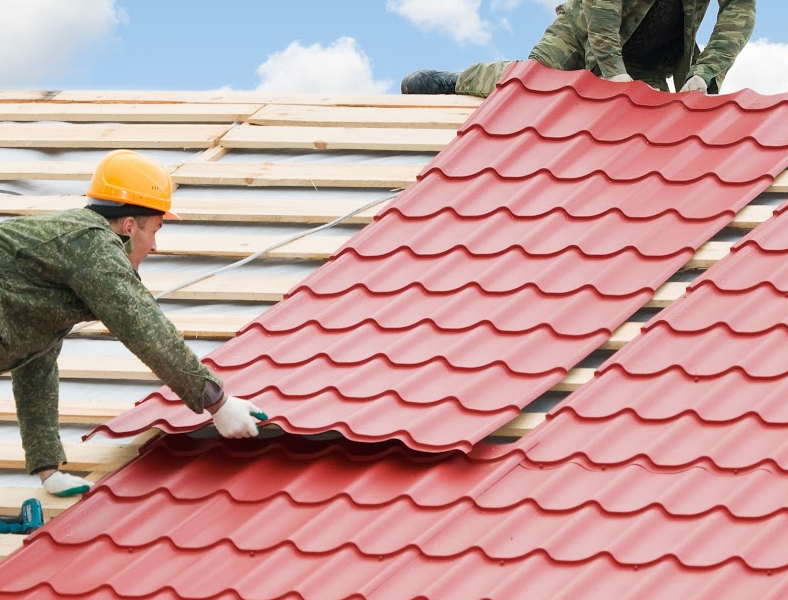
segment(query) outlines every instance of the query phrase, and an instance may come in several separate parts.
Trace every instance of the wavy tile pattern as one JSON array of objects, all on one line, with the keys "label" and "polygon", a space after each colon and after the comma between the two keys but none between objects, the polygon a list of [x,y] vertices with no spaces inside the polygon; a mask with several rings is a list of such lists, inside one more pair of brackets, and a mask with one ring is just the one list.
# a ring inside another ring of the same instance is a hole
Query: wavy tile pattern
[{"label": "wavy tile pattern", "polygon": [[[788,122],[786,104],[745,93],[721,99],[689,94],[664,95],[639,84],[618,86],[586,73],[557,72],[530,61],[513,65],[500,85],[410,188],[285,299],[204,360],[226,380],[229,392],[255,401],[283,429],[297,434],[336,430],[356,441],[399,440],[419,451],[469,450],[564,377],[571,368],[597,348],[709,239],[788,165]],[[169,432],[188,432],[206,421],[192,414],[165,388],[151,395],[135,409],[98,429],[110,435],[131,435],[155,425]],[[763,332],[779,345],[783,334]],[[760,326],[752,320],[741,327]]]},{"label": "wavy tile pattern", "polygon": [[[0,598],[164,599],[250,599],[303,598],[312,600],[425,598],[430,599],[666,598],[775,597],[788,592],[788,549],[781,541],[788,514],[780,499],[786,480],[762,469],[736,476],[701,466],[678,471],[635,463],[603,472],[571,460],[547,469],[525,458],[536,449],[525,439],[512,446],[477,445],[471,453],[419,454],[395,442],[367,445],[344,441],[311,442],[285,435],[276,440],[217,441],[171,436],[149,446],[138,460],[98,484],[83,501],[34,534],[23,550],[0,564]],[[738,494],[743,484],[756,494]]]}]

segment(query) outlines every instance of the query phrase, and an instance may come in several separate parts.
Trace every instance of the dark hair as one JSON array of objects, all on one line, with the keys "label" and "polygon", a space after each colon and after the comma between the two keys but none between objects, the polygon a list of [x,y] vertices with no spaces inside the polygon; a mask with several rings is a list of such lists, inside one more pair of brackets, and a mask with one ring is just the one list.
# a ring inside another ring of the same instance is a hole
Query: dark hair
[{"label": "dark hair", "polygon": [[102,205],[96,204],[89,204],[84,207],[91,210],[104,217],[108,220],[113,221],[120,218],[132,216],[163,216],[165,212],[133,204],[126,203],[115,206]]}]

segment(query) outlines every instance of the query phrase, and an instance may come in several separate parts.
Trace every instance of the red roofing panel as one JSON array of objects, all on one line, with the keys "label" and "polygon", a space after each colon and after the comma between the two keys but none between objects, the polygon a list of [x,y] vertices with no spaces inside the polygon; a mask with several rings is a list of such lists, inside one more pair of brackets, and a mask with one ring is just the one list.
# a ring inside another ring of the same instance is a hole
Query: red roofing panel
[{"label": "red roofing panel", "polygon": [[[354,440],[399,439],[418,450],[466,450],[560,380],[632,314],[752,197],[765,189],[788,162],[786,105],[743,93],[726,101],[694,94],[666,95],[637,84],[617,87],[590,74],[553,71],[530,61],[513,65],[502,83],[450,144],[387,210],[281,302],[204,360],[225,379],[229,392],[255,401],[276,424],[295,434],[337,430]],[[187,431],[208,420],[193,417],[166,389],[151,395],[142,405],[99,429],[114,435],[127,435],[157,424],[168,431]],[[672,340],[678,357],[693,351],[692,339]],[[773,376],[783,363],[752,366]],[[709,342],[728,341],[722,333]]]},{"label": "red roofing panel", "polygon": [[[494,447],[482,443],[470,453],[418,454],[397,444],[359,445],[343,441],[311,442],[290,438],[233,442],[189,439],[181,436],[153,443],[134,463],[98,484],[83,501],[28,538],[24,548],[0,564],[0,598],[133,598],[350,599],[387,600],[397,598],[630,598],[720,597],[721,590],[742,597],[776,597],[788,591],[788,551],[779,542],[788,514],[774,499],[783,481],[763,471],[731,476],[707,467],[675,472],[634,464],[605,472],[569,461],[555,468],[540,468],[523,457],[537,449],[526,439],[512,446]],[[721,506],[694,492],[701,484],[713,489]]]}]

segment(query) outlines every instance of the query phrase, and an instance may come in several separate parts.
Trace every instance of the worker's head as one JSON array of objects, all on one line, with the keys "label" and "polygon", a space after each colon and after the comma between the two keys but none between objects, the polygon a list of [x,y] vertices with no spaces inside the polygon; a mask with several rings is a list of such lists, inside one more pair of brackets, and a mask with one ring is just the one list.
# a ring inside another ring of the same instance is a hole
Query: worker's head
[{"label": "worker's head", "polygon": [[163,218],[180,218],[171,211],[172,181],[166,169],[154,160],[131,150],[115,150],[104,156],[95,171],[88,192],[88,208],[105,217],[114,231],[130,238],[132,247],[129,256],[135,271],[147,255],[156,249],[155,235],[162,225]]}]

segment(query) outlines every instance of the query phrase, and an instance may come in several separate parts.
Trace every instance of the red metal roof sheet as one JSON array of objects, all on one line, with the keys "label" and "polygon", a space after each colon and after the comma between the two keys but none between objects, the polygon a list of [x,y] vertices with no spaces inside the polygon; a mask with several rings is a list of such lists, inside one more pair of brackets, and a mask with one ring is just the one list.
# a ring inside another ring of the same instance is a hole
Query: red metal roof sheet
[{"label": "red metal roof sheet", "polygon": [[[345,441],[309,442],[284,436],[281,440],[215,441],[172,436],[150,446],[137,461],[97,485],[83,501],[34,534],[23,549],[0,564],[0,598],[221,598],[249,599],[308,598],[312,600],[429,598],[465,600],[469,598],[659,598],[778,597],[788,591],[788,552],[780,541],[788,516],[775,496],[785,491],[785,479],[760,470],[734,477],[706,467],[678,471],[635,463],[606,471],[572,459],[549,469],[526,458],[540,447],[527,439],[510,446],[479,445],[470,453],[417,454],[395,442],[362,446]],[[736,493],[747,484],[748,494]]]},{"label": "red metal roof sheet", "polygon": [[[224,379],[229,392],[254,401],[281,427],[295,434],[337,430],[353,440],[371,441],[396,438],[421,451],[470,450],[473,444],[509,421],[519,410],[563,379],[571,368],[597,348],[711,237],[788,165],[787,104],[744,93],[722,99],[693,94],[667,95],[639,83],[623,86],[600,80],[592,74],[554,71],[530,61],[513,65],[498,88],[464,126],[456,139],[425,168],[419,179],[366,228],[281,302],[204,360]],[[191,431],[208,420],[189,412],[165,387],[125,414],[98,429],[111,435],[131,435],[155,425],[169,432]]]}]

